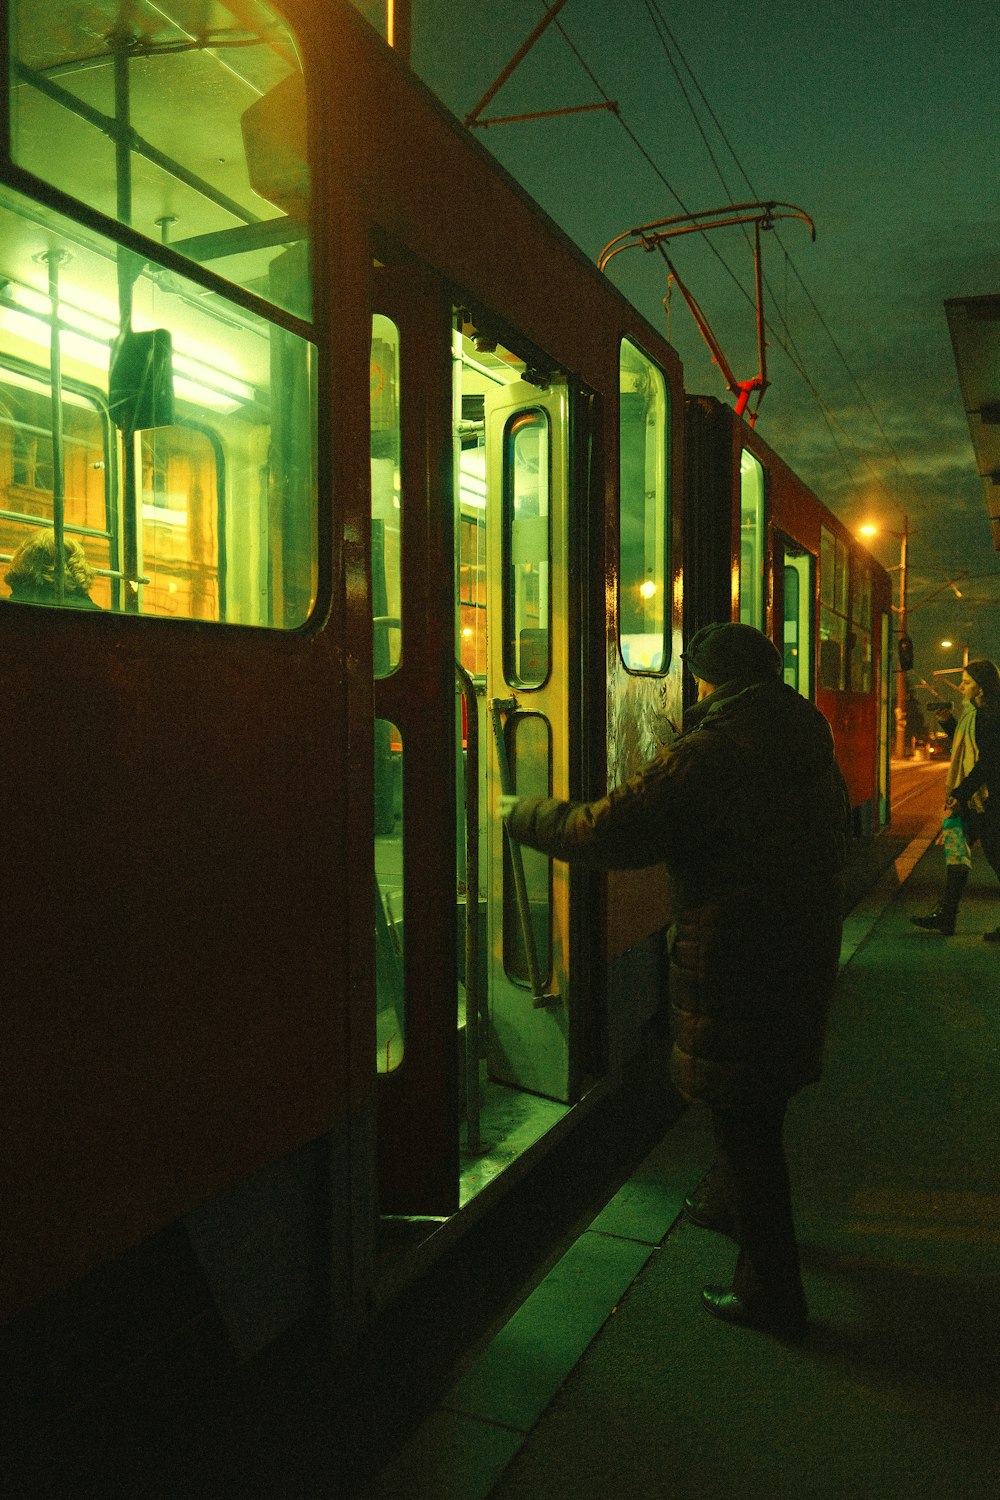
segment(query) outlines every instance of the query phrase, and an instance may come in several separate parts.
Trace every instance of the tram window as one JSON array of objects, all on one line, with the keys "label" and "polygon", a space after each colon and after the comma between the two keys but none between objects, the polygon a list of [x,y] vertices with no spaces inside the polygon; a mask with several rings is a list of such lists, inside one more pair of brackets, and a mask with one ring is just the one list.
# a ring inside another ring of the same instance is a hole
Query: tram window
[{"label": "tram window", "polygon": [[741,494],[740,565],[740,621],[762,630],[765,623],[764,613],[765,487],[763,467],[755,455],[744,448],[741,455],[740,474]]},{"label": "tram window", "polygon": [[504,431],[503,460],[504,545],[506,586],[503,599],[505,678],[513,685],[528,688],[541,686],[548,678],[550,667],[550,538],[549,509],[550,471],[549,418],[543,409],[522,410],[509,419]]},{"label": "tram window", "polygon": [[663,373],[629,341],[623,340],[620,349],[619,431],[620,435],[619,554],[619,640],[623,663],[632,672],[659,673],[667,667],[667,597],[669,520],[668,459],[668,391]]},{"label": "tram window", "polygon": [[847,611],[848,591],[848,549],[845,541],[823,526],[821,530],[820,629],[820,650],[819,654],[820,686],[830,690],[844,690],[847,686],[847,655],[848,629]]},{"label": "tram window", "polygon": [[870,570],[855,560],[852,572],[851,605],[851,626],[849,663],[849,685],[852,691],[870,693],[873,685],[873,653],[872,649],[873,627],[872,582]]},{"label": "tram window", "polygon": [[399,666],[401,654],[401,526],[399,362],[399,328],[387,317],[377,314],[373,317],[370,365],[370,426],[372,534],[372,602],[374,621],[374,668],[376,677],[387,677]]},{"label": "tram window", "polygon": [[486,629],[487,607],[486,544],[485,519],[481,513],[465,514],[464,509],[460,517],[459,538],[459,647],[461,663],[474,678],[485,678],[487,669],[487,646]]},{"label": "tram window", "polygon": [[375,815],[375,850],[376,1058],[377,1072],[390,1072],[400,1065],[403,1057],[405,1017],[403,966],[403,891],[402,740],[398,728],[387,720],[377,718],[375,722],[374,791]]},{"label": "tram window", "polygon": [[[542,715],[519,713],[511,716],[506,725],[507,744],[515,790],[519,796],[551,796],[552,737],[548,721]],[[548,983],[552,969],[552,909],[551,905],[552,863],[550,857],[521,846],[530,929],[541,983]],[[531,983],[531,974],[524,931],[518,906],[509,845],[504,841],[504,966],[508,977],[525,986]]]},{"label": "tram window", "polygon": [[[91,597],[111,611],[289,629],[305,623],[317,590],[315,369],[312,347],[296,334],[236,305],[199,296],[202,289],[148,260],[129,259],[114,242],[4,187],[0,196],[0,359],[0,466],[7,500],[0,515],[0,581],[20,543],[46,529],[81,543],[96,577]],[[121,332],[120,291],[127,282],[130,324]]]},{"label": "tram window", "polygon": [[82,8],[78,0],[12,0],[11,109],[14,160],[43,180],[156,241],[169,239],[175,251],[302,317],[309,317],[311,299],[308,242],[310,188],[306,155],[305,94],[294,38],[276,12],[260,0],[179,0],[165,8],[151,0],[90,0]]}]

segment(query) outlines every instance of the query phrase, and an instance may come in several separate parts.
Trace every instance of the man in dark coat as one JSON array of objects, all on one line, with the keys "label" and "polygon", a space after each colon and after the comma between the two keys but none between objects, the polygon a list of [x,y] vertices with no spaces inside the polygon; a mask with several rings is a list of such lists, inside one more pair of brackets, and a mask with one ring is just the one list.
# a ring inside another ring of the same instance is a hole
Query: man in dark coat
[{"label": "man in dark coat", "polygon": [[671,1071],[681,1095],[711,1108],[717,1156],[698,1197],[685,1205],[695,1223],[730,1234],[741,1246],[731,1288],[707,1287],[701,1293],[706,1310],[727,1321],[797,1338],[806,1331],[806,1313],[781,1131],[789,1097],[819,1076],[826,1018],[838,969],[842,921],[842,882],[850,815],[847,791],[834,757],[832,734],[822,713],[781,680],[781,657],[769,639],[748,625],[726,623],[707,626],[695,635],[683,659],[698,683],[698,701],[686,714],[684,732],[633,779],[592,804],[520,798],[506,814],[511,836],[554,857],[608,869],[666,864],[674,890],[669,979],[674,1031]]}]

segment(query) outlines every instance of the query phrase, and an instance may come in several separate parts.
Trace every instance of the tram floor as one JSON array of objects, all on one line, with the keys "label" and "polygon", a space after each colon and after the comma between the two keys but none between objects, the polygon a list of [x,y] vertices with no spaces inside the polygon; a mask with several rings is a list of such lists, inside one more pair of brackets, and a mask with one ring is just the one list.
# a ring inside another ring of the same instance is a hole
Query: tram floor
[{"label": "tram floor", "polygon": [[481,1144],[479,1151],[471,1152],[463,1142],[460,1173],[460,1204],[462,1208],[485,1188],[568,1114],[569,1106],[488,1079],[483,1087],[480,1127]]}]

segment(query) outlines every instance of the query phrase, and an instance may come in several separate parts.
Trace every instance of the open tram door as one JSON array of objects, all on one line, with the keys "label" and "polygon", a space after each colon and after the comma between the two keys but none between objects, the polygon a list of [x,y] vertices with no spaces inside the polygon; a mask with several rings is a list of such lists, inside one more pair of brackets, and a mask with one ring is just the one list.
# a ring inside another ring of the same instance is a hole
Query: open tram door
[{"label": "open tram door", "polygon": [[[466,681],[457,726],[459,749],[459,888],[464,912],[478,915],[478,962],[471,991],[471,944],[459,943],[459,1017],[465,1039],[462,1201],[560,1121],[575,1096],[577,1064],[570,1034],[569,878],[565,867],[510,843],[499,814],[503,794],[569,796],[569,706],[577,689],[570,667],[570,563],[569,486],[571,401],[567,379],[557,371],[541,371],[522,356],[483,336],[460,315],[453,341],[457,516],[456,656]],[[470,809],[478,838],[468,841]]]},{"label": "open tram door", "polygon": [[488,394],[485,406],[488,486],[487,553],[491,624],[488,639],[487,724],[488,854],[488,1066],[491,1079],[566,1103],[570,1098],[568,1005],[569,993],[569,878],[566,866],[510,840],[499,814],[502,795],[569,796],[568,701],[568,396],[565,381],[551,380],[544,388],[521,381]]},{"label": "open tram door", "polygon": [[[510,851],[500,819],[501,791],[569,795],[568,501],[569,395],[566,381],[455,321],[438,278],[411,268],[378,266],[371,346],[372,595],[375,684],[375,931],[380,1205],[384,1216],[448,1216],[562,1120],[574,1095],[569,1038],[568,878],[565,870],[528,851]],[[438,462],[450,443],[453,461],[450,485]]]}]

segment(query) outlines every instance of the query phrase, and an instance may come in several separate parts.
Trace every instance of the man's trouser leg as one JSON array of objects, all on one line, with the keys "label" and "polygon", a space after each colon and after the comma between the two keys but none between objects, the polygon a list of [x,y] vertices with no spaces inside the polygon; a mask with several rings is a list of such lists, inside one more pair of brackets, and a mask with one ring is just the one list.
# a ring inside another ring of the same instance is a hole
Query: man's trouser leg
[{"label": "man's trouser leg", "polygon": [[712,1109],[716,1148],[717,1169],[725,1183],[726,1193],[736,1221],[740,1249],[731,1289],[744,1301],[796,1315],[806,1313],[792,1209],[790,1186],[782,1136],[786,1105],[735,1111]]}]

